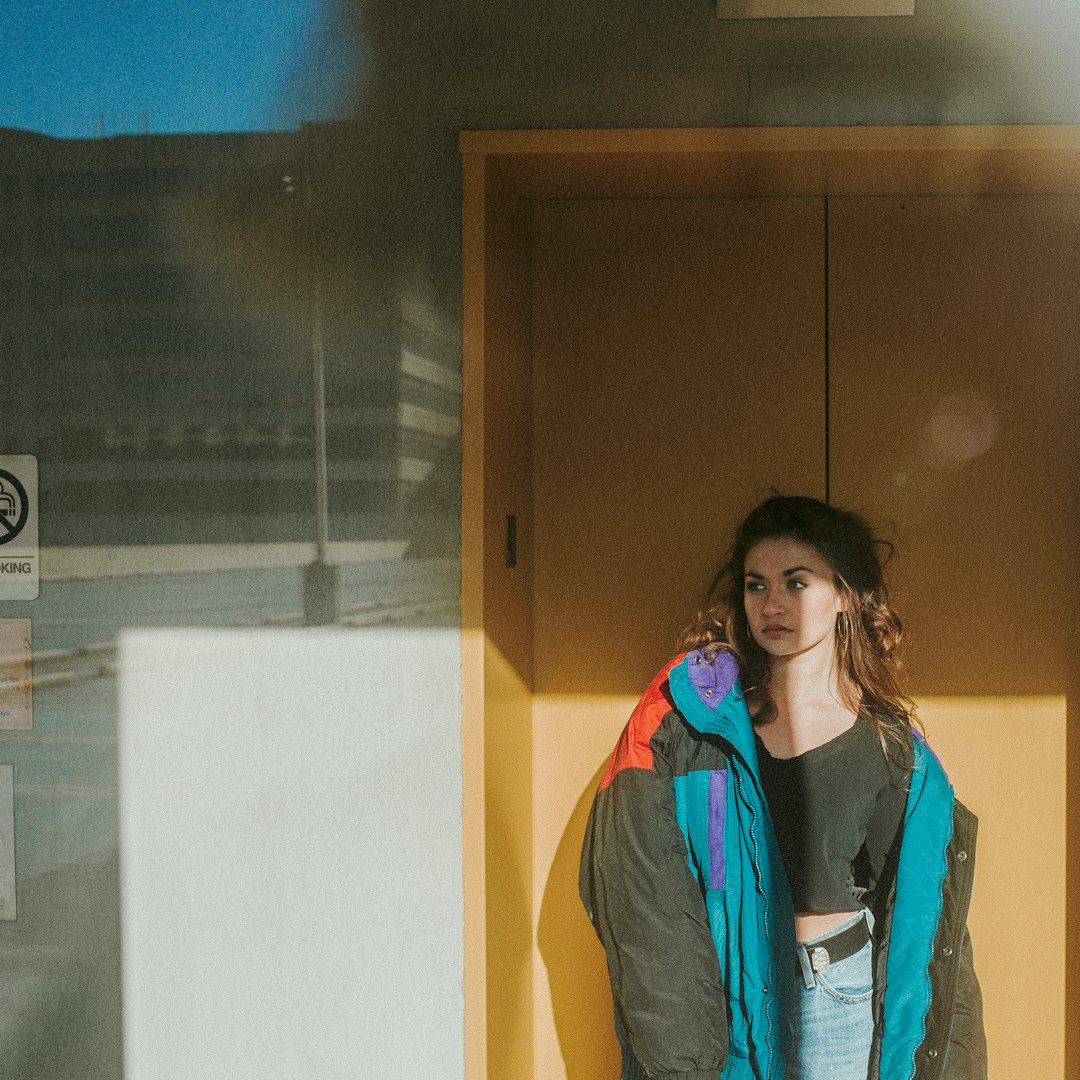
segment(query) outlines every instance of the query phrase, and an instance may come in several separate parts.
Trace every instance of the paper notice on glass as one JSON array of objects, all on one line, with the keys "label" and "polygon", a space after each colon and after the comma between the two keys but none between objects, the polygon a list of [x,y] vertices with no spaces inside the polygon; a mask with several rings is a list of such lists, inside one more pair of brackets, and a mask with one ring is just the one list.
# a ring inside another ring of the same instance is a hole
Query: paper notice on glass
[{"label": "paper notice on glass", "polygon": [[16,917],[15,837],[14,824],[14,766],[10,764],[0,765],[0,921],[13,921]]},{"label": "paper notice on glass", "polygon": [[28,730],[32,728],[32,670],[31,619],[0,619],[0,729]]},{"label": "paper notice on glass", "polygon": [[0,455],[0,600],[31,600],[37,598],[39,590],[38,491],[37,459],[30,455]]}]

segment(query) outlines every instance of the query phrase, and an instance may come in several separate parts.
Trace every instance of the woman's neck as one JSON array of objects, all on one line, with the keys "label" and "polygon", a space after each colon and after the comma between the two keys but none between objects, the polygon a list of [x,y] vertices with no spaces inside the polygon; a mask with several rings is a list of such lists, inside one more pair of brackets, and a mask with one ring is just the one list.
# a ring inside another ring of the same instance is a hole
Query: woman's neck
[{"label": "woman's neck", "polygon": [[857,713],[844,702],[832,648],[791,657],[773,657],[770,662],[769,693],[776,711],[774,720],[765,726],[769,733],[762,736],[770,752],[776,751],[775,756],[794,756],[828,741],[853,723]]}]

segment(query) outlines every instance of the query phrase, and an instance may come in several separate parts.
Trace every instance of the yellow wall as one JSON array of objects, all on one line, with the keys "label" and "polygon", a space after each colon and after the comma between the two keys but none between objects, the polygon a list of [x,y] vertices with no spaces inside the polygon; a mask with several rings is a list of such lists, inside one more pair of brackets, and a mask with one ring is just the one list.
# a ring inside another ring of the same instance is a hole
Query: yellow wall
[{"label": "yellow wall", "polygon": [[820,199],[551,201],[537,205],[533,269],[534,458],[535,500],[534,654],[536,689],[541,692],[629,692],[651,680],[702,595],[740,514],[774,485],[803,493],[824,495],[823,381],[820,362],[823,327]]},{"label": "yellow wall", "polygon": [[[501,182],[471,161],[465,201],[465,284],[479,300],[467,313],[465,323],[466,362],[463,413],[462,573],[463,853],[465,901],[466,1074],[470,1077],[529,1077],[533,1040],[532,963],[532,833],[533,825],[531,752],[532,616],[531,360],[528,337],[528,217],[524,203],[507,198],[499,218],[487,221],[487,200],[500,194]],[[508,514],[518,515],[520,526],[517,566],[507,567],[505,537]]]},{"label": "yellow wall", "polygon": [[[927,698],[917,703],[930,740],[963,802],[980,817],[975,889],[969,923],[984,1002],[992,1080],[1029,1076],[1047,1080],[1064,1077],[1065,708],[1064,697]],[[577,897],[578,856],[588,810],[604,762],[635,702],[631,697],[537,695],[533,708],[535,761],[534,908],[537,914],[537,953],[535,971],[535,1076],[558,1080],[615,1080],[618,1064],[603,954]]]},{"label": "yellow wall", "polygon": [[[592,777],[627,714],[625,698],[613,714],[607,693],[642,686],[669,653],[738,516],[772,484],[788,492],[820,492],[823,460],[822,201],[821,200],[621,200],[554,202],[537,207],[533,278],[535,528],[534,893],[540,960],[535,970],[536,1076],[586,1078],[612,1057],[602,966],[571,889]],[[830,206],[832,481],[835,500],[899,524],[898,595],[916,646],[912,658],[921,687],[941,693],[1063,693],[1065,613],[1052,599],[1061,586],[1062,491],[1072,428],[1062,428],[1043,393],[1064,354],[1067,244],[1046,242],[1055,229],[1078,234],[1075,199],[849,199]],[[994,1077],[1063,1074],[1064,698],[928,701],[925,714],[965,798],[985,820],[972,924],[986,995]],[[1049,927],[1051,962],[1034,970],[1021,1009],[1037,1044],[1018,1047],[1006,998],[1023,957],[1045,951]],[[1009,522],[1032,521],[1038,541]],[[952,427],[934,428],[940,410]],[[584,735],[598,723],[606,738]],[[1019,285],[1010,274],[1032,268]]]},{"label": "yellow wall", "polygon": [[530,756],[532,718],[529,688],[490,639],[485,639],[485,689],[491,723],[485,737],[485,872],[487,887],[487,964],[488,994],[487,1025],[487,1062],[491,1077],[521,1076],[531,1060],[533,1043],[532,956],[533,920],[533,857],[531,837],[535,813]]},{"label": "yellow wall", "polygon": [[1065,902],[1066,852],[1065,699],[1056,697],[923,698],[918,701],[927,732],[961,799],[979,816],[980,826],[976,860],[976,882],[970,922],[976,965],[983,989],[990,1059],[990,1080],[1008,1080],[1015,1077],[1064,1078]]},{"label": "yellow wall", "polygon": [[533,706],[535,811],[533,843],[533,901],[536,923],[536,954],[534,966],[535,1037],[534,1076],[548,1080],[617,1080],[619,1059],[612,1021],[612,1003],[603,952],[578,896],[578,864],[587,816],[604,765],[636,699],[629,697],[543,694],[535,697]]},{"label": "yellow wall", "polygon": [[1064,694],[1074,620],[1069,610],[1071,547],[1076,530],[1076,468],[1080,455],[1077,281],[1080,276],[1080,198],[1073,196],[990,196],[830,199],[832,454],[832,493],[837,504],[861,508],[879,523],[896,523],[887,533],[899,546],[891,578],[910,639],[909,673],[920,694]]},{"label": "yellow wall", "polygon": [[[1066,671],[1077,646],[1066,611],[1075,598],[1070,463],[1076,461],[1075,312],[1070,301],[1080,220],[1075,198],[830,198],[800,195],[797,168],[778,169],[787,198],[507,198],[482,237],[483,348],[469,348],[469,260],[466,265],[466,406],[483,389],[483,430],[474,447],[486,491],[473,490],[466,422],[465,538],[463,581],[483,584],[474,624],[484,629],[483,702],[474,703],[468,681],[477,653],[466,660],[465,745],[485,747],[485,881],[466,878],[467,894],[484,900],[486,1053],[469,1077],[614,1080],[616,1056],[602,953],[576,897],[578,851],[597,775],[640,689],[673,649],[675,636],[697,603],[738,517],[773,485],[786,492],[825,494],[825,311],[830,317],[831,498],[888,524],[901,552],[891,571],[911,642],[909,672],[931,740],[981,827],[971,926],[985,996],[992,1080],[1065,1075]],[[525,564],[513,571],[500,564],[506,512],[518,512]],[[887,187],[896,170],[872,171],[861,156],[856,188]],[[512,160],[491,159],[484,181],[511,186]],[[829,303],[824,303],[825,217],[829,220]],[[755,190],[768,190],[768,174],[746,165]],[[1017,977],[1025,981],[1022,1006],[1006,1002]],[[555,160],[544,157],[537,176],[558,176]],[[1022,150],[1008,158],[1011,176],[1022,175]],[[615,187],[646,183],[633,169]],[[819,159],[830,185],[844,176]],[[956,175],[975,175],[965,159]]]}]

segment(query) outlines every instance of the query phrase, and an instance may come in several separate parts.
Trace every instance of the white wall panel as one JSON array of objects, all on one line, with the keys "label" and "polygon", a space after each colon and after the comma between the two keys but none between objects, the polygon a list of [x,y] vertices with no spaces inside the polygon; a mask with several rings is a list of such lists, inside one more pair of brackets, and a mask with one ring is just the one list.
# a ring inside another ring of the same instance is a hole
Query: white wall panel
[{"label": "white wall panel", "polygon": [[122,639],[120,774],[126,1080],[341,1080],[363,1076],[406,1079],[463,1076],[460,722],[460,644],[457,630],[326,631],[154,630],[128,632]]}]

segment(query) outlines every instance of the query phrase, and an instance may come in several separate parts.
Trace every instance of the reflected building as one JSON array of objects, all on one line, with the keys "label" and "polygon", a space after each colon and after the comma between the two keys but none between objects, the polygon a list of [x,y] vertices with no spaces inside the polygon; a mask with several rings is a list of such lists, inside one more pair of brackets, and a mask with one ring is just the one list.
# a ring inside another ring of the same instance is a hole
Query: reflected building
[{"label": "reflected building", "polygon": [[0,130],[0,316],[4,362],[4,452],[37,454],[41,476],[42,544],[49,547],[310,542],[315,538],[312,357],[316,339],[325,356],[331,542],[393,541],[395,551],[449,552],[456,541],[456,470],[460,399],[457,347],[406,325],[381,296],[377,237],[350,221],[347,203],[335,196],[326,212],[319,191],[340,192],[355,166],[347,125],[318,122],[295,131],[193,135],[123,135],[93,139],[59,139],[24,131]]},{"label": "reflected building", "polygon": [[341,623],[354,626],[456,623],[460,402],[459,342],[400,313],[380,208],[358,194],[358,153],[348,124],[320,123],[285,132],[60,139],[24,131],[0,130],[0,348],[2,355],[0,453],[38,456],[43,587],[35,601],[4,601],[0,615],[33,623],[33,731],[0,731],[0,758],[12,775],[17,915],[0,920],[0,1074],[24,1078],[117,1077],[121,1072],[120,929],[118,868],[116,638],[124,627],[155,625],[294,625],[303,619],[302,573],[316,555],[314,355],[324,355],[330,561],[338,564]]}]

